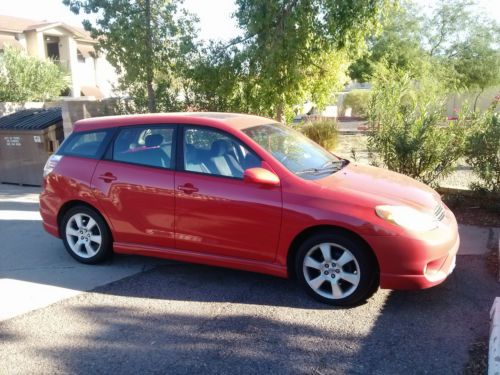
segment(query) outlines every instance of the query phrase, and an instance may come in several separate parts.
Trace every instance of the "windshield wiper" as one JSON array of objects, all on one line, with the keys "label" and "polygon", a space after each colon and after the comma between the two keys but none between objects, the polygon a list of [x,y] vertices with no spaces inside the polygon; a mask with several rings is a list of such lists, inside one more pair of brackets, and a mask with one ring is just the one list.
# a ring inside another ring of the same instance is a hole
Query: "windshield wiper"
[{"label": "windshield wiper", "polygon": [[339,170],[341,169],[340,167],[331,165],[333,166],[328,166],[320,168],[311,168],[305,169],[301,171],[296,172],[296,175],[309,174],[319,174],[329,172],[334,172]]},{"label": "windshield wiper", "polygon": [[324,163],[319,169],[324,169],[330,166],[331,167],[337,168],[339,169],[343,168],[345,164],[345,160],[343,159],[339,159],[341,160],[330,160]]},{"label": "windshield wiper", "polygon": [[295,173],[296,175],[309,174],[316,174],[325,173],[331,171],[337,171],[341,169],[347,164],[345,160],[341,159],[342,160],[331,160],[326,162],[321,166],[318,168],[310,168],[299,171]]}]

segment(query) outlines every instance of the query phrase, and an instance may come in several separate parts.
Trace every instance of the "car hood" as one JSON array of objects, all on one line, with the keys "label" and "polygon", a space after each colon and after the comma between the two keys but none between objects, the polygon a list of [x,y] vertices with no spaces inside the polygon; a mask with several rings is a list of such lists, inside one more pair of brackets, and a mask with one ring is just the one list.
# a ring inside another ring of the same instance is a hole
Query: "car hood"
[{"label": "car hood", "polygon": [[384,169],[354,163],[350,163],[341,170],[325,178],[314,181],[322,187],[320,188],[336,191],[346,191],[351,195],[355,195],[367,199],[375,204],[408,205],[418,209],[433,210],[440,200],[440,196],[432,189],[426,185],[415,180],[407,176]]}]

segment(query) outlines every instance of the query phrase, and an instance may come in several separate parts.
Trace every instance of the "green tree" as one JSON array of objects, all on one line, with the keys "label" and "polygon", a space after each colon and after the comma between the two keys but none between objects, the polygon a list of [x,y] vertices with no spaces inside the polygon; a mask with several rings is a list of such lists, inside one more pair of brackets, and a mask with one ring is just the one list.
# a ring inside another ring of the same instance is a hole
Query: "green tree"
[{"label": "green tree", "polygon": [[248,85],[248,76],[244,70],[242,55],[236,47],[226,48],[219,42],[210,42],[208,46],[201,47],[190,65],[185,67],[183,74],[185,86],[184,90],[187,107],[196,110],[231,112],[250,112],[244,98],[244,90]]},{"label": "green tree", "polygon": [[422,18],[413,3],[407,1],[398,6],[390,7],[388,12],[382,14],[381,23],[384,27],[380,33],[370,35],[367,39],[367,51],[349,67],[349,73],[351,78],[363,82],[369,81],[373,75],[375,66],[382,61],[394,68],[408,72],[413,76],[419,76],[422,69],[422,61],[426,59],[427,53],[422,46]]},{"label": "green tree", "polygon": [[[500,30],[496,22],[476,13],[473,0],[439,0],[429,16],[423,16],[416,7],[415,3],[410,0],[404,2],[398,7],[390,8],[390,12],[382,17],[383,32],[367,39],[368,52],[350,66],[351,78],[367,82],[372,78],[376,64],[381,62],[393,68],[404,71],[417,80],[425,74],[438,72],[438,78],[446,83],[447,89],[453,91],[457,89],[482,92],[486,88],[496,84],[500,81],[499,66],[499,40]],[[429,71],[428,64],[435,66]]]},{"label": "green tree", "polygon": [[[480,96],[486,88],[500,84],[500,51],[497,46],[500,41],[500,30],[496,25],[482,26],[478,25],[472,34],[468,39],[454,46],[453,54],[448,59],[454,69],[457,79],[461,86],[469,91],[478,91],[474,103],[474,111],[476,108],[477,102]],[[498,30],[493,33],[492,30]]]},{"label": "green tree", "polygon": [[500,28],[496,21],[489,19],[481,14],[477,14],[475,10],[476,2],[468,0],[456,0],[452,1],[440,0],[437,4],[432,16],[425,21],[424,28],[424,42],[430,56],[436,59],[441,65],[449,68],[449,87],[478,92],[474,105],[474,110],[478,99],[485,88],[493,86],[500,82],[500,53],[499,49],[500,35]]},{"label": "green tree", "polygon": [[65,74],[59,66],[49,60],[41,60],[35,57],[28,56],[23,52],[14,48],[6,48],[4,53],[0,55],[0,101],[24,102],[25,101],[43,101],[60,95],[63,90],[69,86]]},{"label": "green tree", "polygon": [[469,127],[465,123],[466,115],[459,116],[459,120],[452,122],[446,122],[446,109],[444,105],[444,86],[430,74],[424,75],[418,82],[414,81],[408,73],[388,68],[383,65],[378,65],[374,77],[369,112],[370,133],[368,143],[370,153],[387,168],[402,173],[429,184],[436,184],[439,178],[444,177],[453,171],[458,160],[465,155]]},{"label": "green tree", "polygon": [[453,45],[467,38],[467,31],[475,28],[477,24],[471,10],[475,2],[470,0],[439,0],[436,4],[431,15],[423,19],[422,28],[425,46],[428,52],[432,56],[449,56],[453,49]]},{"label": "green tree", "polygon": [[312,99],[320,105],[328,102],[335,90],[341,87],[346,79],[346,72],[351,51],[356,52],[366,36],[377,24],[378,16],[386,4],[387,0],[355,0],[348,2],[335,2],[324,0],[295,0],[291,1],[273,0],[236,0],[238,8],[235,15],[244,33],[242,37],[232,41],[228,47],[238,46],[238,52],[234,54],[240,62],[246,79],[243,83],[242,96],[249,111],[273,116],[282,122],[287,114],[291,114],[293,106],[307,99]]},{"label": "green tree", "polygon": [[134,0],[130,1],[118,0],[62,0],[75,13],[96,14],[96,22],[84,21],[84,26],[99,43],[98,48],[105,51],[107,58],[120,75],[120,88],[130,94],[134,99],[137,111],[146,110],[153,112],[177,108],[181,85],[178,80],[179,73],[195,47],[191,38],[195,33],[194,25],[195,19],[179,6],[181,0]]}]

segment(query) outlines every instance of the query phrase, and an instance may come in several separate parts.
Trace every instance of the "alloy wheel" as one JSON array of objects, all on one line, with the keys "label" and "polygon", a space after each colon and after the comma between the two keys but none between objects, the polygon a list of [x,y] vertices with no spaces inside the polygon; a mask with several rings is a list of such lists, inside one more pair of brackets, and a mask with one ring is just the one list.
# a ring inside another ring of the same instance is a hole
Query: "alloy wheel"
[{"label": "alloy wheel", "polygon": [[334,300],[346,298],[356,290],[360,282],[361,277],[359,264],[352,252],[346,248],[337,244],[324,242],[312,247],[305,255],[303,263],[303,272],[305,280],[312,290],[319,295],[328,299]]},{"label": "alloy wheel", "polygon": [[70,217],[66,225],[65,232],[67,241],[69,246],[74,253],[80,257],[88,259],[96,255],[99,251],[103,240],[101,230],[95,220],[89,215],[81,213],[77,213]]}]

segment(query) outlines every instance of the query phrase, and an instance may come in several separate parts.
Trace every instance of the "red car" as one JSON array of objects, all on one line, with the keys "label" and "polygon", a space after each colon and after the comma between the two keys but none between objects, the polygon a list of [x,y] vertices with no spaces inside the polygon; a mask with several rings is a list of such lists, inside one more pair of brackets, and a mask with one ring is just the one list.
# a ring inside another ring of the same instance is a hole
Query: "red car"
[{"label": "red car", "polygon": [[45,230],[62,239],[69,254],[82,263],[98,263],[114,253],[137,254],[253,271],[284,277],[296,276],[310,294],[318,300],[335,305],[357,304],[369,298],[378,288],[403,289],[428,288],[443,282],[454,268],[459,239],[455,217],[432,189],[405,176],[382,169],[357,164],[335,156],[297,132],[270,119],[249,115],[222,113],[181,113],[95,118],[77,121],[73,132],[47,162],[44,172],[44,188],[40,198],[40,209]]}]

